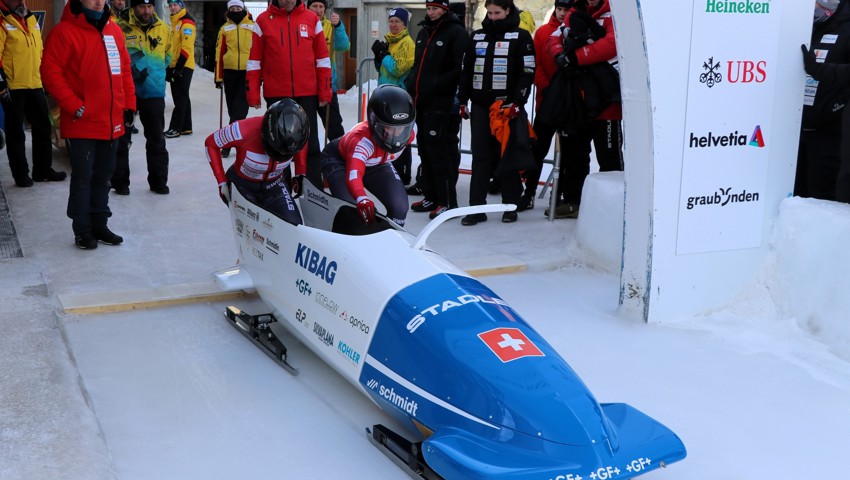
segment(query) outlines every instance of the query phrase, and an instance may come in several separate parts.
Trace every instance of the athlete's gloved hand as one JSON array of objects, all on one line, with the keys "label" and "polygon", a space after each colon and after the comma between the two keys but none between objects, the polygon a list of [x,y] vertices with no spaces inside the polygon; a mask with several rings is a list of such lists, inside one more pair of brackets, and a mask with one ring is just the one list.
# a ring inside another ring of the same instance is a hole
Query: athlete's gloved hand
[{"label": "athlete's gloved hand", "polygon": [[303,193],[303,180],[306,175],[296,175],[292,178],[290,187],[292,198],[295,199],[299,198]]},{"label": "athlete's gloved hand", "polygon": [[521,107],[518,105],[513,103],[502,105],[502,109],[507,111],[507,116],[512,119],[516,118],[520,115]]},{"label": "athlete's gloved hand", "polygon": [[357,203],[357,209],[362,221],[367,225],[371,225],[375,220],[375,206],[373,202],[368,198],[363,197]]},{"label": "athlete's gloved hand", "polygon": [[470,118],[468,109],[467,105],[460,105],[459,110],[459,114],[461,118],[466,120]]},{"label": "athlete's gloved hand", "polygon": [[222,89],[222,86],[223,82],[219,81],[215,81],[215,88],[218,89]]},{"label": "athlete's gloved hand", "polygon": [[225,204],[225,205],[229,206],[230,200],[230,190],[227,182],[223,182],[218,185],[220,198]]},{"label": "athlete's gloved hand", "polygon": [[818,79],[823,68],[823,64],[817,62],[817,59],[814,53],[807,48],[804,43],[801,47],[805,72],[813,77],[813,78]]},{"label": "athlete's gloved hand", "polygon": [[127,109],[126,109],[123,114],[124,118],[124,125],[126,129],[131,129],[134,125],[135,119],[135,115],[134,111]]}]

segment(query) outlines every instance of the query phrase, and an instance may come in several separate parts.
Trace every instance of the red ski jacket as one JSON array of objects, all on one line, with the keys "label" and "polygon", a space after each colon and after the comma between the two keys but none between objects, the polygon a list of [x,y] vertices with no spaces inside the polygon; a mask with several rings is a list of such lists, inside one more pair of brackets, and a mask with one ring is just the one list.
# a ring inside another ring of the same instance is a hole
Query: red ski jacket
[{"label": "red ski jacket", "polygon": [[247,70],[248,91],[247,98],[249,105],[260,105],[260,87],[262,83],[264,98],[318,96],[319,102],[330,102],[332,96],[331,85],[331,64],[322,25],[315,13],[309,10],[298,0],[294,9],[290,12],[276,6],[274,0],[267,10],[259,15],[255,21]]},{"label": "red ski jacket", "polygon": [[[111,20],[108,7],[103,15],[105,20],[100,31],[84,17],[79,0],[72,0],[66,4],[61,20],[53,29],[47,39],[40,70],[43,83],[49,94],[55,98],[60,108],[60,130],[62,138],[81,138],[101,140],[112,140],[124,134],[124,110],[136,110],[135,88],[130,67],[130,58],[126,48],[122,29]],[[76,118],[75,114],[84,105],[85,109],[81,118]]]},{"label": "red ski jacket", "polygon": [[[367,168],[391,162],[400,157],[403,152],[392,154],[385,151],[373,141],[368,122],[364,121],[358,124],[339,139],[338,150],[345,162],[347,175],[346,175],[348,189],[352,196],[358,200],[367,196],[363,181],[363,176]],[[409,146],[415,140],[415,131],[412,132],[407,144]]]},{"label": "red ski jacket", "polygon": [[[277,161],[268,156],[262,142],[261,132],[263,117],[257,116],[238,121],[212,133],[205,139],[205,146],[208,160],[218,184],[226,182],[225,170],[223,166],[221,152],[221,148],[235,148],[236,156],[233,166],[239,177],[256,182],[265,182],[274,180],[281,176],[292,162],[292,158],[281,161]],[[306,163],[296,166],[296,175],[306,174]]]},{"label": "red ski jacket", "polygon": [[533,39],[535,49],[536,63],[536,67],[534,81],[536,88],[536,102],[535,107],[538,109],[541,103],[543,90],[547,87],[558,69],[553,56],[549,55],[546,48],[546,44],[551,34],[561,26],[554,13],[550,16],[548,23],[540,26],[535,33]]}]

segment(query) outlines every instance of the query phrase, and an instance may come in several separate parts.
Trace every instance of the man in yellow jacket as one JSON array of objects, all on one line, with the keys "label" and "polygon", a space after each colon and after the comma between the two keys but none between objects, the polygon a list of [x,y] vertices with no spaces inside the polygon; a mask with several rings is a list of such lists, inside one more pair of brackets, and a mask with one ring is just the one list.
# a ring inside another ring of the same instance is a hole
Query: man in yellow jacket
[{"label": "man in yellow jacket", "polygon": [[[227,7],[226,20],[219,31],[216,44],[216,61],[214,81],[217,89],[223,88],[229,117],[229,124],[246,118],[249,110],[246,95],[246,74],[248,58],[250,53],[254,21],[248,13],[242,0],[228,0]],[[226,148],[222,150],[222,157],[229,157],[230,148]]]},{"label": "man in yellow jacket", "polygon": [[196,36],[196,26],[194,18],[186,10],[183,0],[168,0],[168,7],[170,12],[172,56],[170,64],[166,74],[166,80],[171,83],[171,91],[175,106],[172,115],[168,130],[164,134],[167,139],[192,134],[191,105],[189,91],[195,66],[194,47]]},{"label": "man in yellow jacket", "polygon": [[[52,161],[51,125],[48,106],[41,79],[40,70],[43,48],[43,42],[37,17],[28,10],[25,0],[0,0],[0,13],[2,17],[0,28],[0,88],[5,117],[5,130],[7,138],[7,153],[12,174],[16,185],[20,187],[31,187],[34,181],[63,181],[67,173],[53,170]],[[25,149],[26,138],[23,126],[25,119],[31,124],[32,142],[33,166],[31,179]]]}]

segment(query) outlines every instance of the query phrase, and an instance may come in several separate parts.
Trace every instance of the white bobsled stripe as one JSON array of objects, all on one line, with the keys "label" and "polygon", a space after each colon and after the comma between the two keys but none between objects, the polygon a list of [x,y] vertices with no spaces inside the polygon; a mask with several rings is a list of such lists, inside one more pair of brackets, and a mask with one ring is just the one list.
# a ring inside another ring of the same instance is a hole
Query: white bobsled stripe
[{"label": "white bobsled stripe", "polygon": [[500,427],[486,422],[434,396],[428,392],[423,390],[410,382],[367,353],[366,364],[368,364],[397,383],[420,396],[456,414],[491,428],[498,429]]}]

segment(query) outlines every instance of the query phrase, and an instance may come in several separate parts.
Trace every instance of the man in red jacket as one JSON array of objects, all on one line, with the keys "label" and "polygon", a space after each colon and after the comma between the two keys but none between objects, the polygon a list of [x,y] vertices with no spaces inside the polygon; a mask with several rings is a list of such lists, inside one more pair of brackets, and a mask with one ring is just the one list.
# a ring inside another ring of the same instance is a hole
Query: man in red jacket
[{"label": "man in red jacket", "polygon": [[68,139],[71,168],[71,178],[67,214],[71,218],[76,244],[80,249],[95,249],[99,241],[111,245],[120,245],[124,239],[109,230],[107,220],[112,215],[108,205],[109,181],[115,167],[118,139],[124,132],[126,121],[131,123],[135,106],[135,89],[130,68],[130,61],[122,30],[110,20],[110,10],[103,0],[69,0],[65,7],[61,20],[48,37],[40,70],[44,85],[57,102],[61,112],[60,123],[62,137]]},{"label": "man in red jacket", "polygon": [[[554,10],[547,23],[539,27],[534,35],[535,57],[536,67],[534,81],[536,88],[536,102],[535,106],[538,110],[543,101],[545,91],[558,68],[553,57],[547,53],[546,46],[547,40],[564,22],[573,5],[574,0],[554,0]],[[533,208],[536,191],[542,170],[543,161],[548,153],[552,139],[556,132],[554,127],[545,122],[539,121],[539,117],[535,117],[533,128],[537,138],[533,151],[536,163],[536,168],[530,169],[525,172],[525,189],[516,210],[523,211]]]},{"label": "man in red jacket", "polygon": [[260,108],[260,88],[268,106],[284,98],[292,98],[306,111],[310,124],[310,135],[306,151],[299,152],[298,158],[307,158],[307,177],[316,185],[322,185],[320,162],[321,153],[318,135],[317,110],[331,102],[331,64],[322,25],[316,14],[305,7],[301,0],[271,0],[268,9],[256,18],[247,68],[247,99],[250,107]]},{"label": "man in red jacket", "polygon": [[[556,207],[555,218],[577,218],[584,181],[589,172],[591,145],[592,140],[600,172],[623,170],[622,143],[622,109],[619,100],[608,105],[580,131],[569,135],[561,145],[563,167],[561,181],[563,196],[561,204]],[[549,54],[555,59],[560,68],[581,70],[591,68],[597,65],[610,64],[617,68],[617,53],[613,20],[610,10],[609,0],[576,0],[575,11],[566,18],[572,27],[578,19],[590,17],[587,21],[595,22],[596,29],[605,31],[601,37],[594,40],[577,46],[571,42],[572,38],[564,38],[570,31],[555,30],[547,43]],[[586,4],[586,15],[583,11],[582,4]]]}]

